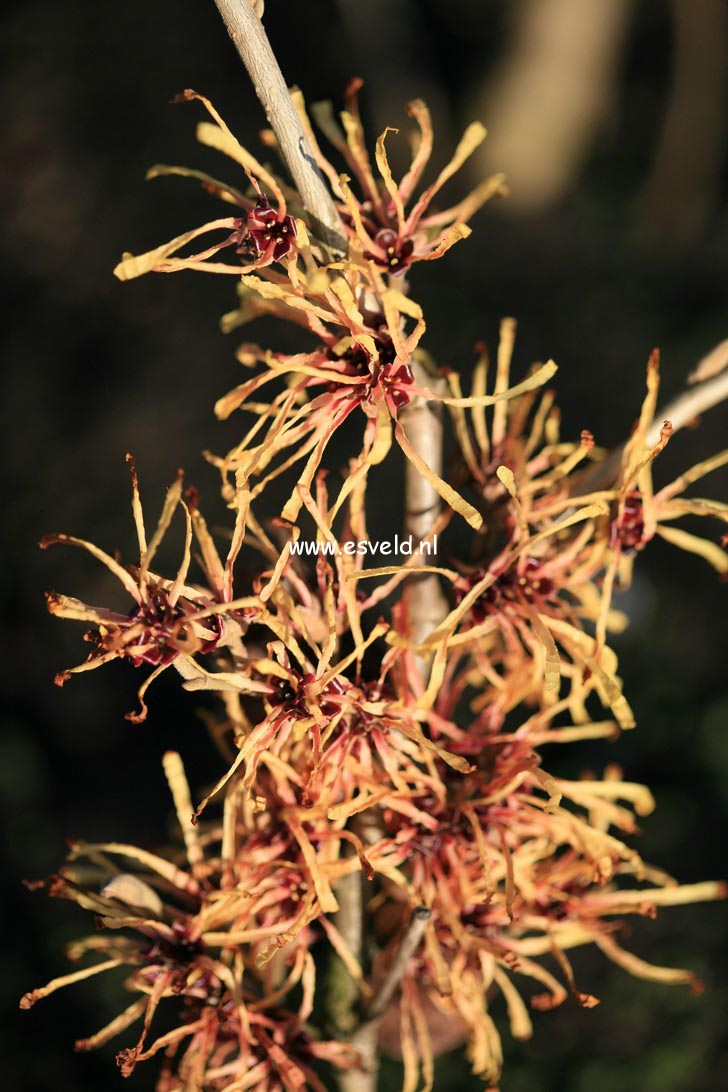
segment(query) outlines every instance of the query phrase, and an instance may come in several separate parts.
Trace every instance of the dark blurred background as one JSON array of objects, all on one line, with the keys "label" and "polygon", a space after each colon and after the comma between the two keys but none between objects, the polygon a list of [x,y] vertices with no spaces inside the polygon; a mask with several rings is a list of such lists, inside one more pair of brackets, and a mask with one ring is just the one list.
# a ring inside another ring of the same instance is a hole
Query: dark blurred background
[{"label": "dark blurred background", "polygon": [[[109,582],[92,560],[71,550],[38,551],[40,535],[63,529],[134,556],[125,451],[136,455],[151,520],[178,465],[185,466],[215,517],[217,481],[201,449],[227,450],[240,423],[216,424],[211,403],[238,380],[233,341],[218,333],[217,317],[234,303],[232,280],[188,274],[120,285],[110,271],[123,250],[144,250],[212,217],[216,208],[193,184],[172,178],[144,185],[144,170],[157,161],[194,165],[235,181],[235,167],[194,144],[195,107],[168,104],[186,86],[208,94],[244,143],[254,147],[264,118],[211,1],[133,0],[113,5],[83,0],[28,0],[7,6],[3,19],[4,374],[2,591],[5,599],[4,728],[0,750],[6,919],[0,979],[4,1004],[3,1085],[10,1090],[103,1091],[119,1087],[111,1047],[98,1056],[73,1055],[72,1041],[93,1031],[119,1008],[119,982],[80,984],[17,1016],[18,995],[65,971],[62,945],[91,924],[77,908],[25,891],[20,880],[45,875],[61,863],[67,836],[156,843],[169,831],[169,804],[158,759],[170,745],[182,750],[195,791],[217,770],[190,700],[168,675],[155,687],[148,723],[134,728],[122,716],[133,704],[135,672],[117,664],[57,690],[51,676],[82,657],[81,629],[46,616],[41,592],[48,587],[103,603]],[[494,343],[502,314],[518,316],[517,371],[551,355],[558,361],[565,436],[589,427],[602,445],[616,444],[628,434],[642,398],[645,361],[654,344],[662,347],[665,398],[677,393],[696,362],[726,335],[725,287],[728,280],[725,131],[726,7],[723,0],[344,0],[269,1],[265,21],[287,79],[315,98],[339,99],[350,75],[365,77],[364,107],[372,138],[386,125],[407,125],[404,104],[416,95],[428,100],[436,120],[438,162],[444,163],[466,123],[479,116],[490,129],[485,154],[449,190],[456,197],[492,168],[507,170],[513,197],[479,213],[473,237],[434,266],[416,270],[414,289],[430,320],[426,343],[439,362],[469,371],[474,341]],[[555,773],[619,761],[629,778],[650,783],[659,807],[644,823],[642,854],[687,882],[726,875],[724,847],[728,785],[725,590],[704,563],[659,542],[644,556],[627,603],[634,625],[618,643],[626,686],[640,726],[618,742],[545,758]],[[703,997],[635,981],[590,953],[575,954],[579,984],[604,1002],[591,1012],[568,1005],[538,1018],[531,1043],[509,1044],[503,1011],[496,1012],[508,1053],[503,1092],[705,1092],[727,1087],[725,908],[710,904],[663,911],[656,923],[636,924],[632,946],[652,962],[692,967],[707,983]],[[711,411],[698,430],[680,432],[659,462],[660,481],[725,445],[726,408]],[[442,1061],[437,1087],[463,1091],[479,1087],[458,1059]],[[392,486],[374,491],[373,529],[393,528]],[[697,491],[727,499],[728,481],[717,474]],[[285,349],[288,335],[263,327],[253,335]],[[132,1079],[139,1090],[152,1088],[151,1062]],[[381,1088],[399,1088],[397,1067],[386,1065]]]}]

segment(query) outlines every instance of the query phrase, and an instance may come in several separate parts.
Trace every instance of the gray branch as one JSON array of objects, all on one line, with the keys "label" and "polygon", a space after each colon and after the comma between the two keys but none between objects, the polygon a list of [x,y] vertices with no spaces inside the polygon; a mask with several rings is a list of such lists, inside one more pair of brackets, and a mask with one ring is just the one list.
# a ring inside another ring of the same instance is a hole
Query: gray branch
[{"label": "gray branch", "polygon": [[250,0],[214,0],[223,21],[253,83],[255,90],[278,140],[282,154],[306,210],[312,221],[312,230],[326,245],[339,252],[346,252],[346,244],[339,215],[327,186],[317,166],[281,71],[261,21],[255,13]]}]

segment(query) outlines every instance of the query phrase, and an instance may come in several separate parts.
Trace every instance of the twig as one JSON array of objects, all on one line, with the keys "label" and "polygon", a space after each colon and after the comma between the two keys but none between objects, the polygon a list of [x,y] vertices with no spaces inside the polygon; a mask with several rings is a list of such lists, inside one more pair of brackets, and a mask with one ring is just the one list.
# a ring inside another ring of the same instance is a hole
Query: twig
[{"label": "twig", "polygon": [[410,960],[421,941],[431,917],[431,910],[421,905],[413,913],[411,921],[385,978],[364,1014],[364,1018],[350,1041],[358,1050],[363,1063],[360,1070],[348,1070],[339,1077],[341,1092],[373,1092],[376,1088],[378,1041],[379,1028],[388,1006],[403,978]]},{"label": "twig", "polygon": [[[358,1050],[361,1060],[361,1069],[342,1071],[338,1078],[341,1092],[375,1092],[377,1085],[379,1028],[387,1008],[406,971],[409,962],[420,943],[432,912],[422,905],[416,909],[387,975],[372,1001],[365,1011],[361,1022],[349,1041]],[[422,642],[437,626],[447,612],[447,605],[436,573],[410,578],[404,594],[410,637],[416,643]],[[424,461],[441,477],[443,461],[443,439],[442,416],[439,408],[418,397],[404,410],[403,421],[409,439]],[[441,499],[429,482],[407,462],[405,483],[405,531],[419,541],[429,533],[441,510]],[[433,389],[438,385],[419,365],[415,365],[415,378],[419,387]],[[417,668],[422,676],[426,676],[428,659],[417,657]],[[379,817],[375,814],[365,813],[371,826],[377,826]],[[374,833],[373,829],[368,832],[378,840]]]},{"label": "twig", "polygon": [[294,181],[304,207],[312,220],[313,233],[319,236],[326,245],[337,251],[345,252],[346,245],[339,216],[329,191],[317,166],[281,71],[261,21],[255,13],[250,0],[214,0],[231,38],[243,62],[278,140],[283,157]]},{"label": "twig", "polygon": [[[359,987],[338,955],[334,952],[326,983],[326,1000],[327,1016],[336,1037],[349,1036],[354,1032],[359,1022],[357,1008],[359,1001]],[[363,933],[363,899],[361,871],[357,871],[339,879],[334,888],[339,907],[336,917],[336,925],[345,943],[356,960],[361,964]]]},{"label": "twig", "polygon": [[648,446],[653,446],[659,439],[661,425],[664,420],[669,420],[673,427],[673,433],[688,425],[700,415],[728,398],[728,369],[712,378],[683,392],[655,415],[655,422],[647,433],[646,440]]},{"label": "twig", "polygon": [[[420,645],[437,626],[447,613],[447,606],[437,574],[428,574],[410,578],[405,589],[405,601],[411,640]],[[418,398],[407,407],[402,416],[408,438],[422,458],[438,476],[442,477],[443,451],[443,432],[441,407]],[[419,474],[408,460],[405,473],[405,533],[412,535],[415,542],[424,538],[429,533],[441,510],[441,498],[431,484]],[[415,365],[417,386],[434,389],[438,381],[427,375],[419,365]],[[423,660],[418,662],[421,675],[425,673],[427,661]]]},{"label": "twig", "polygon": [[419,906],[414,910],[411,921],[399,947],[388,973],[372,1001],[365,1011],[365,1023],[380,1020],[406,972],[409,961],[415,952],[424,934],[427,925],[431,918],[431,912],[426,906]]},{"label": "twig", "polygon": [[[688,425],[703,413],[728,399],[728,369],[717,375],[686,390],[656,412],[653,423],[646,433],[645,441],[648,447],[654,446],[660,438],[660,430],[664,421],[671,421],[673,434]],[[623,453],[626,446],[626,442],[618,446],[605,461],[594,466],[584,477],[580,483],[580,489],[585,492],[608,487],[615,479],[620,467]]]},{"label": "twig", "polygon": [[[342,224],[330,194],[317,167],[282,74],[263,27],[250,0],[214,0],[230,36],[244,64],[280,145],[281,151],[306,210],[325,245],[342,253],[346,250]],[[339,1081],[342,1092],[375,1092],[378,1063],[378,1029],[386,1009],[402,979],[409,962],[421,940],[431,913],[425,906],[416,909],[387,976],[350,1040],[360,1052],[362,1068],[342,1072]],[[442,425],[440,413],[423,399],[415,399],[404,415],[408,436],[420,455],[439,476],[442,470]],[[413,580],[405,595],[411,632],[415,640],[422,642],[443,617],[447,607],[436,576]],[[424,538],[430,530],[441,508],[440,498],[431,485],[408,464],[405,491],[405,528],[416,539]],[[360,873],[341,882],[337,892],[341,904],[336,923],[352,952],[360,958],[363,945],[363,922]],[[332,999],[336,1017],[345,1022],[355,1011],[355,995],[347,985],[340,996]],[[432,385],[432,380],[418,371],[417,379],[421,386]],[[378,827],[377,815],[368,815],[369,823]],[[371,836],[377,841],[382,832],[372,829]],[[423,675],[426,669],[426,660],[418,664]]]}]

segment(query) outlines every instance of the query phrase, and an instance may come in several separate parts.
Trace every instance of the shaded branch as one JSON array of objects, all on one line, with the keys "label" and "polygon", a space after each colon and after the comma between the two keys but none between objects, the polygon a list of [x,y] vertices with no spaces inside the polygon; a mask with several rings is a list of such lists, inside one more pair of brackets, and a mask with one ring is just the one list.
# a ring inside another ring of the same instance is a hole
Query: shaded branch
[{"label": "shaded branch", "polygon": [[378,1039],[379,1029],[388,1007],[405,974],[409,962],[421,941],[431,917],[431,910],[421,905],[414,910],[410,923],[395,954],[388,973],[365,1012],[362,1022],[350,1041],[359,1052],[362,1060],[362,1069],[343,1072],[338,1079],[342,1092],[374,1092],[377,1086],[378,1052]]},{"label": "shaded branch", "polygon": [[[337,1037],[351,1035],[359,1023],[357,1010],[360,994],[359,987],[338,954],[334,952],[326,983],[326,1003],[327,1017]],[[363,943],[363,896],[361,871],[356,871],[338,880],[334,888],[339,907],[335,921],[343,940],[356,960],[361,964]]]},{"label": "shaded branch", "polygon": [[419,906],[414,910],[411,921],[399,947],[388,973],[372,1001],[365,1011],[365,1020],[363,1026],[372,1021],[379,1021],[384,1015],[388,1005],[403,978],[410,960],[420,943],[431,917],[431,912],[426,906]]},{"label": "shaded branch", "polygon": [[508,203],[510,213],[541,211],[555,206],[574,183],[616,99],[625,41],[632,16],[633,0],[598,0],[589,4],[581,0],[523,0],[512,7],[510,42],[495,71],[477,95],[476,117],[485,109],[498,122],[476,160],[478,170],[489,174],[493,163],[508,176],[511,198]]}]

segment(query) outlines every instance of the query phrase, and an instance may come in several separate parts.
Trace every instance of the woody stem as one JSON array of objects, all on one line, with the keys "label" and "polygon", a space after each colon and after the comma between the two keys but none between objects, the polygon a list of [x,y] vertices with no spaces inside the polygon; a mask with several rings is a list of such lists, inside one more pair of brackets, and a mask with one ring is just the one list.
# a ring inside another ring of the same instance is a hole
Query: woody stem
[{"label": "woody stem", "polygon": [[[425,574],[410,578],[405,589],[405,597],[410,639],[417,644],[423,642],[442,620],[448,611],[437,574]],[[425,463],[441,478],[443,470],[443,437],[442,408],[437,404],[417,398],[403,412],[402,421],[409,439]],[[442,508],[441,498],[429,481],[420,475],[408,460],[405,472],[405,533],[411,534],[415,542],[424,538],[430,533]],[[427,375],[421,365],[414,363],[414,369],[417,386],[435,391],[440,385],[440,381]],[[427,660],[418,660],[419,673],[424,677],[427,670]]]},{"label": "woody stem", "polygon": [[[411,921],[392,959],[388,973],[349,1038],[359,1053],[362,1067],[341,1072],[338,1079],[341,1092],[376,1092],[379,1049],[379,1031],[389,1003],[394,997],[406,972],[409,962],[421,941],[431,915],[427,907],[419,907],[414,910]],[[424,641],[446,614],[447,607],[436,573],[411,577],[404,593],[410,638],[417,643]],[[408,437],[422,459],[441,477],[443,467],[443,434],[441,412],[438,406],[419,398],[408,405],[402,416]],[[407,462],[405,485],[405,531],[418,540],[427,537],[435,523],[442,507],[441,499],[430,483]],[[362,923],[362,888],[359,873],[347,877],[336,886],[341,908],[337,917],[337,925],[356,958],[360,960],[362,952],[362,926],[351,928],[354,921]],[[357,818],[368,825],[368,830],[358,830],[365,843],[377,842],[383,836],[377,809],[371,809]],[[335,987],[340,1026],[345,1026],[355,1011],[355,995]],[[415,379],[420,388],[436,389],[440,385],[415,364]],[[428,659],[418,657],[416,667],[424,682],[428,668]]]},{"label": "woody stem", "polygon": [[[251,0],[214,0],[221,16],[253,84],[315,232],[330,250],[346,254],[345,236],[337,209],[321,175],[263,25],[253,9]],[[387,1006],[399,986],[410,959],[421,940],[430,915],[425,907],[416,908],[387,976],[368,1011],[364,1012],[350,1039],[360,1052],[361,1068],[341,1072],[339,1082],[342,1092],[375,1092],[377,1084],[379,1026]],[[436,575],[431,574],[412,577],[404,595],[411,638],[421,643],[446,614],[446,604]],[[442,469],[442,423],[440,410],[418,397],[405,410],[402,418],[411,442],[426,463],[441,477]],[[431,484],[407,463],[405,490],[405,529],[416,541],[428,535],[441,509],[441,500]],[[336,885],[341,908],[336,918],[340,933],[357,959],[361,958],[363,947],[362,877],[355,872]],[[329,997],[333,1018],[346,1034],[350,1020],[356,1021],[356,985],[345,981],[336,966]],[[372,827],[364,841],[377,841],[381,835],[376,814],[360,817]],[[415,364],[418,386],[433,388],[437,384]],[[428,661],[417,661],[418,672],[424,677]]]},{"label": "woody stem", "polygon": [[352,1044],[358,1049],[363,1065],[361,1070],[352,1070],[342,1073],[339,1079],[341,1092],[375,1092],[377,1085],[378,1034],[388,1006],[405,975],[409,961],[420,943],[432,913],[423,906],[415,908],[409,924],[394,954],[387,974],[371,1002],[364,1012],[362,1020],[351,1039]]},{"label": "woody stem", "polygon": [[[724,401],[728,398],[728,368],[684,391],[669,403],[659,408],[645,438],[646,447],[653,447],[660,439],[660,429],[664,421],[669,421],[672,426],[673,435],[679,430],[688,426],[702,414]],[[626,444],[626,440],[611,453],[607,460],[596,465],[582,480],[580,488],[585,491],[606,488],[613,482],[618,474]]]},{"label": "woody stem", "polygon": [[250,0],[214,0],[240,58],[243,62],[279,143],[282,155],[293,179],[305,209],[312,221],[313,231],[333,250],[344,252],[346,247],[341,221],[335,205],[316,163],[280,68],[260,19],[255,13]]}]

